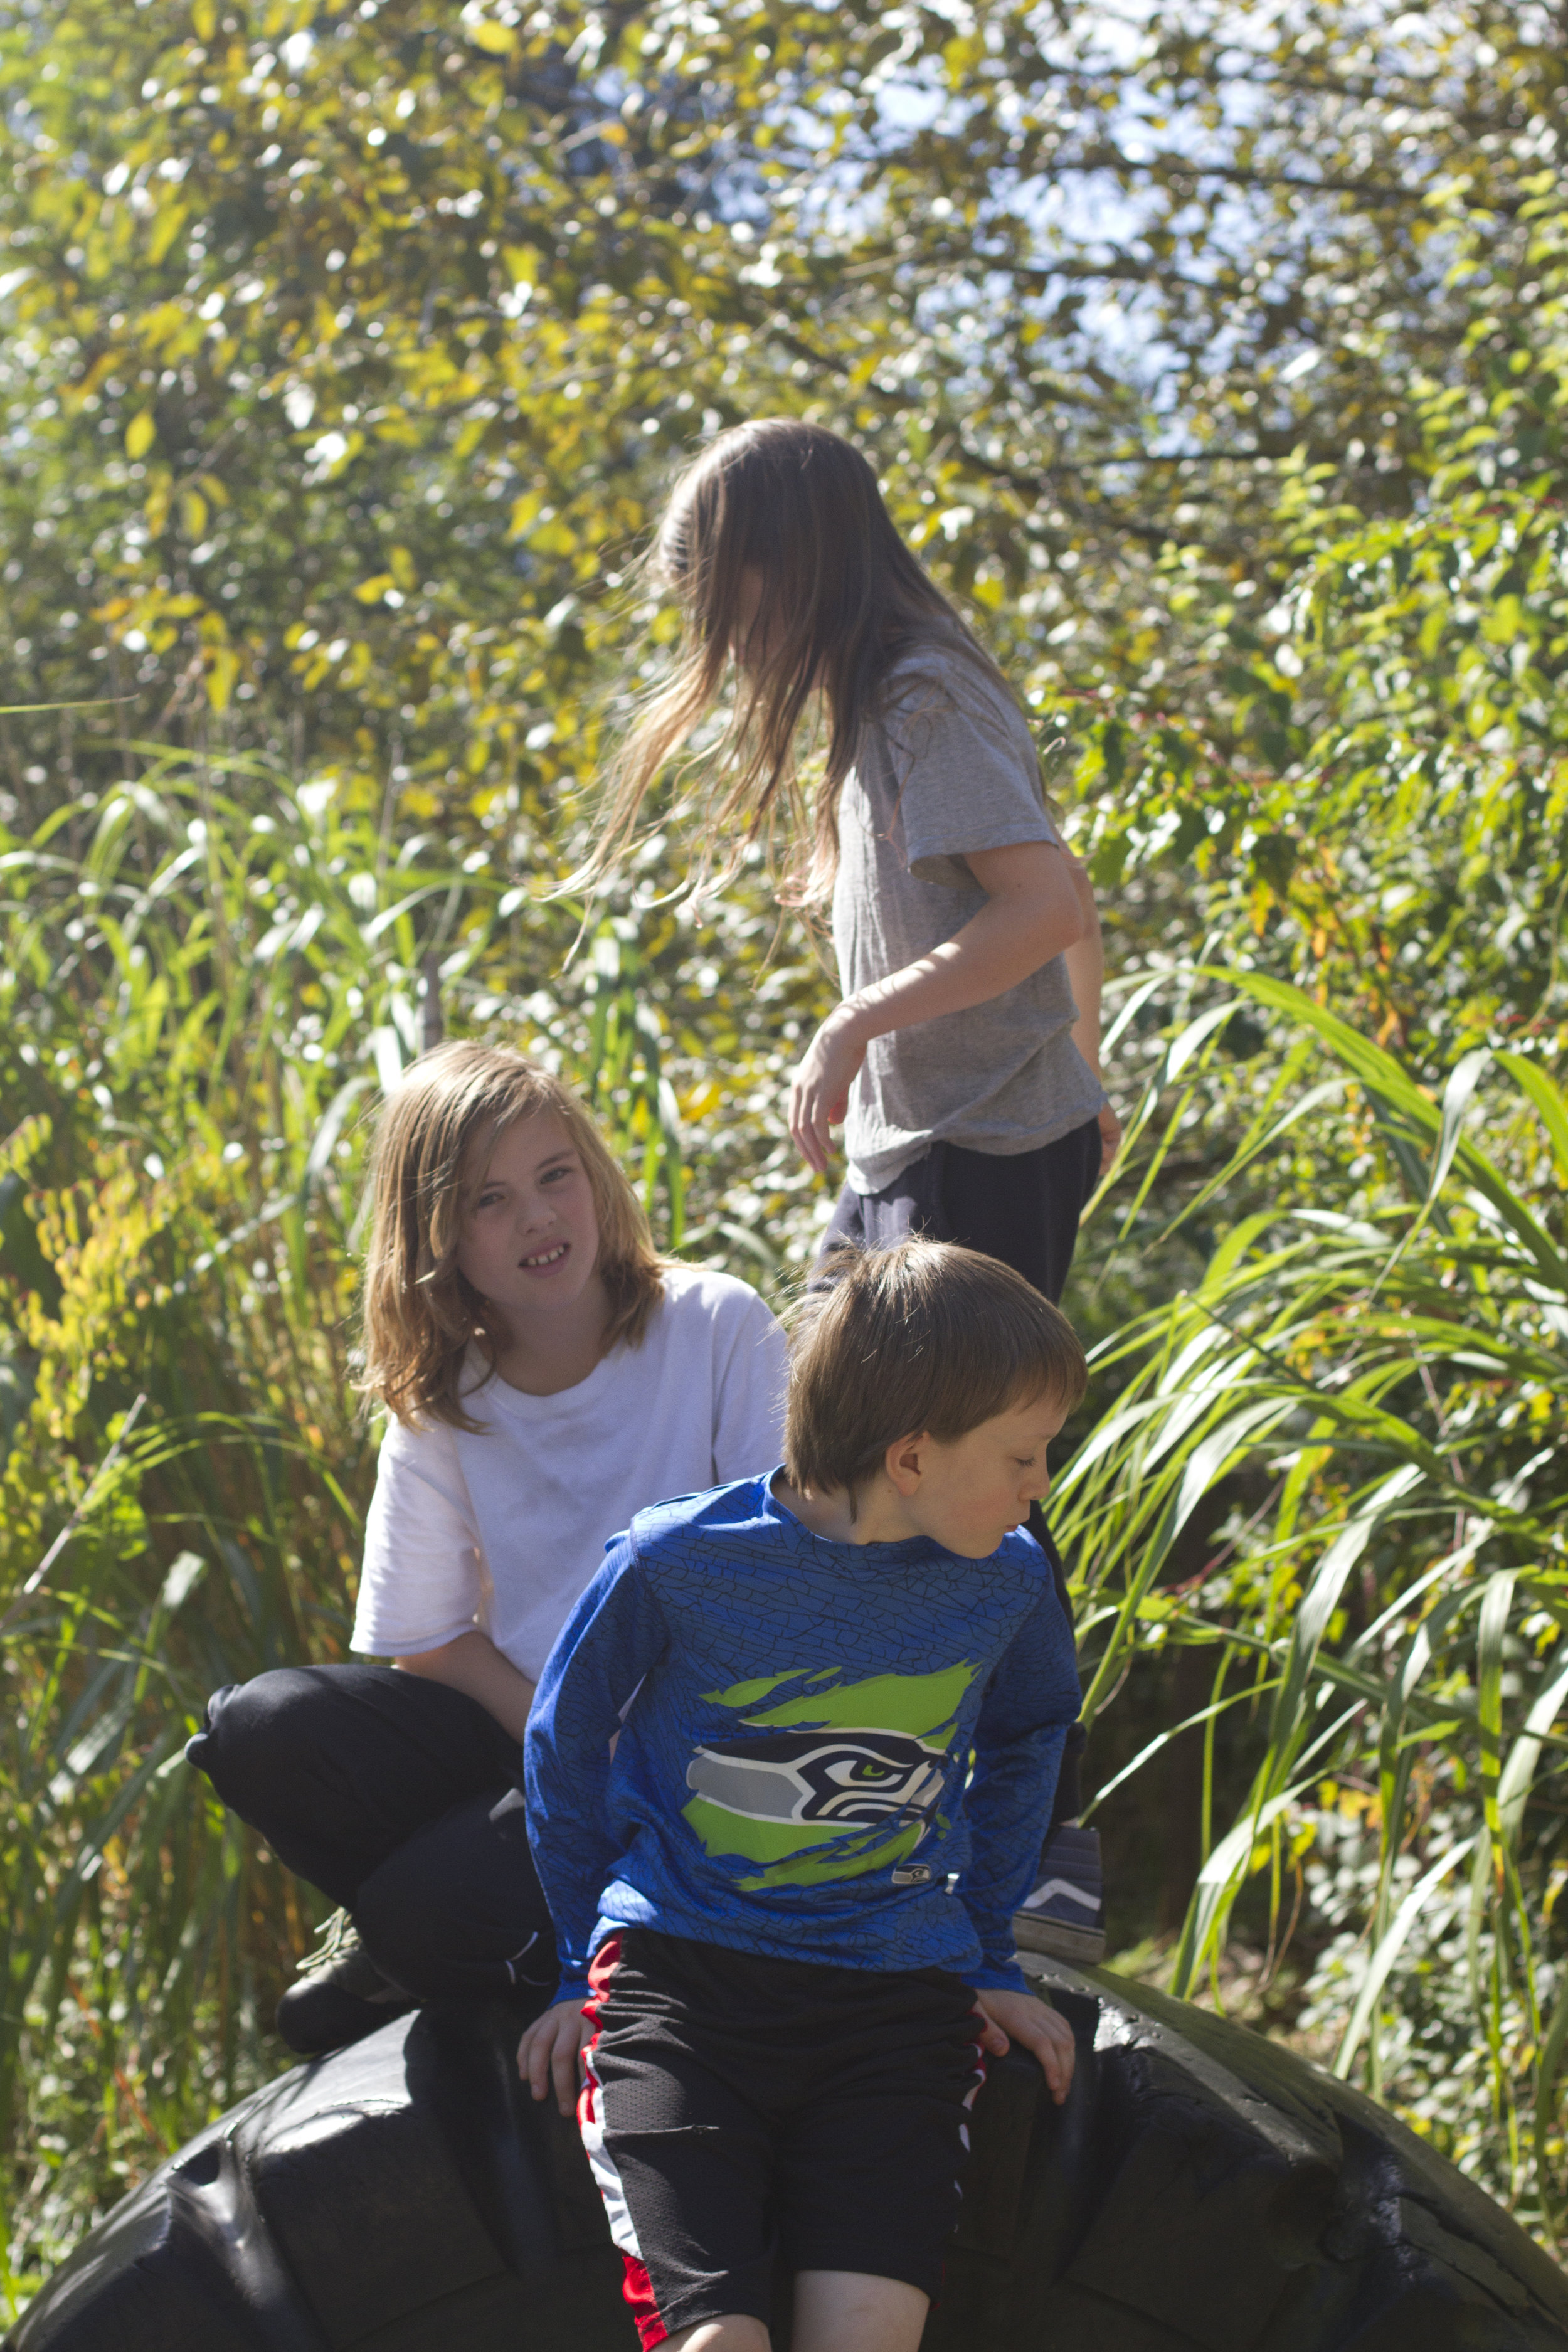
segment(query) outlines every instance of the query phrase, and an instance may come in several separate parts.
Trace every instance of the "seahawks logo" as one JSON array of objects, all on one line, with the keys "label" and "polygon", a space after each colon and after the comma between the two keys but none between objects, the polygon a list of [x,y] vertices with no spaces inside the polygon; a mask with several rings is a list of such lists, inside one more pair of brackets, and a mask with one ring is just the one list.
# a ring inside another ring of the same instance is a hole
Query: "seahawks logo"
[{"label": "seahawks logo", "polygon": [[686,1774],[687,1785],[709,1802],[752,1820],[823,1823],[849,1827],[880,1824],[894,1817],[929,1824],[936,1811],[948,1760],[944,1752],[909,1737],[883,1731],[855,1729],[784,1734],[703,1745],[695,1751]]}]

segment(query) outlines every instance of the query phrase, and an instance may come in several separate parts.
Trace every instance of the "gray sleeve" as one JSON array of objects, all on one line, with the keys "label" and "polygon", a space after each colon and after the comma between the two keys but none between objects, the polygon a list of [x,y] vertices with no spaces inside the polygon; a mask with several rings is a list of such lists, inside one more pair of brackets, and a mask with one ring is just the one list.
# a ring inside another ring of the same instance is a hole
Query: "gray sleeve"
[{"label": "gray sleeve", "polygon": [[1060,846],[1060,837],[1045,808],[1032,745],[1023,719],[984,680],[930,681],[899,698],[885,720],[885,738],[895,786],[904,858],[910,875],[921,881],[970,891],[975,886],[963,861],[966,854],[1040,840]]}]

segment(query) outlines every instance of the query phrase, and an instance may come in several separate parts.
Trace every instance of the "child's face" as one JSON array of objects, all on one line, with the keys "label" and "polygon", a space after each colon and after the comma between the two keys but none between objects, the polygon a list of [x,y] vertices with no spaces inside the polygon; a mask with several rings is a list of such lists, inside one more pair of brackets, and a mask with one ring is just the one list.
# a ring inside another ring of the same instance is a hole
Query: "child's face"
[{"label": "child's face", "polygon": [[456,1257],[459,1269],[483,1297],[508,1318],[575,1305],[595,1274],[600,1236],[588,1174],[566,1126],[554,1113],[542,1112],[504,1128],[483,1160],[483,1175],[465,1213]]},{"label": "child's face", "polygon": [[958,1440],[944,1444],[924,1434],[891,1448],[887,1471],[917,1529],[963,1558],[986,1559],[1026,1517],[1031,1504],[1049,1493],[1047,1447],[1064,1424],[1068,1408],[1058,1401],[1046,1396],[1009,1409],[980,1423]]}]

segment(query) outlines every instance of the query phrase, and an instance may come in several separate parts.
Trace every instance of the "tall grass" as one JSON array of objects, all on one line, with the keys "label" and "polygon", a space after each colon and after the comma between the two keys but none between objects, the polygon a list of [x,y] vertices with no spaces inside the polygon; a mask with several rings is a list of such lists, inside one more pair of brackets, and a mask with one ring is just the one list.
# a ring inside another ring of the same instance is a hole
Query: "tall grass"
[{"label": "tall grass", "polygon": [[[1240,972],[1219,1001],[1180,1028],[1146,1091],[1134,1129],[1171,1111],[1143,1177],[1176,1132],[1194,1078],[1230,1018],[1250,1001],[1278,1024],[1279,1076],[1251,1129],[1183,1213],[1267,1189],[1293,1156],[1284,1196],[1301,1202],[1303,1157],[1321,1172],[1321,1205],[1258,1206],[1226,1233],[1197,1284],[1100,1349],[1096,1369],[1120,1393],[1058,1482],[1052,1509],[1084,1584],[1085,1713],[1092,1719],[1151,1647],[1199,1643],[1214,1656],[1209,1700],[1190,1724],[1164,1727],[1129,1769],[1142,1768],[1184,1731],[1201,1730],[1205,1749],[1201,1872],[1173,1961],[1179,1992],[1215,1969],[1248,1887],[1266,1891],[1256,1927],[1278,1957],[1321,1826],[1351,1798],[1373,1848],[1350,1966],[1342,1969],[1335,2070],[1401,2100],[1384,2074],[1383,2046],[1406,1999],[1436,2000],[1405,1973],[1413,1931],[1451,1880],[1468,1890],[1444,1997],[1484,2054],[1486,2116],[1446,2135],[1450,2147],[1551,2237],[1560,2231],[1568,2179],[1560,2116],[1568,1991],[1551,1911],[1568,1873],[1561,1782],[1568,1745],[1558,1727],[1568,1696],[1567,1259],[1562,1239],[1568,1102],[1540,1064],[1516,1053],[1468,1054],[1435,1101],[1388,1055],[1293,987]],[[1248,1785],[1228,1821],[1215,1813],[1215,1735],[1232,1709],[1250,1718]],[[1232,1499],[1205,1570],[1173,1587],[1163,1580],[1181,1533],[1217,1488]],[[1431,2106],[1414,2102],[1411,2119],[1443,2139]]]},{"label": "tall grass", "polygon": [[[5,1129],[0,1147],[0,1400],[6,1444],[0,1565],[6,1703],[0,1743],[1,2115],[13,2297],[120,2184],[277,2062],[263,2038],[279,1981],[312,1931],[293,1883],[218,1808],[180,1752],[211,1688],[289,1660],[342,1657],[374,1438],[353,1392],[354,1227],[370,1113],[447,1008],[483,1017],[504,967],[510,1024],[548,1058],[589,1093],[671,1247],[681,1243],[686,1192],[679,1110],[665,1062],[664,1025],[614,932],[593,939],[569,1002],[543,993],[575,919],[445,862],[439,843],[413,841],[394,856],[378,812],[342,807],[331,781],[297,788],[255,766],[153,756],[142,778],[0,854]],[[81,1515],[41,1580],[37,1570],[78,1508]]]},{"label": "tall grass", "polygon": [[[342,1657],[374,1441],[353,1392],[355,1227],[369,1116],[440,1017],[522,1036],[594,1097],[668,1245],[733,1251],[741,1271],[776,1272],[780,1225],[799,1212],[763,1124],[734,1143],[757,1077],[697,1069],[634,924],[605,926],[560,982],[576,916],[426,838],[395,846],[382,811],[250,765],[151,755],[142,778],[0,847],[0,1055],[7,1109],[0,1157],[0,1662],[3,1665],[0,2095],[12,2302],[122,2185],[279,2061],[266,2034],[272,2000],[313,1927],[292,1880],[215,1805],[179,1752],[210,1688],[288,1659]],[[1560,2116],[1568,2001],[1553,1908],[1568,1874],[1559,1793],[1568,1588],[1563,1523],[1568,1105],[1540,1064],[1520,1055],[1467,1055],[1440,1099],[1305,996],[1243,972],[1172,1033],[1089,1225],[1089,1263],[1109,1231],[1141,1234],[1194,1104],[1228,1100],[1221,1045],[1243,1005],[1271,1025],[1251,1123],[1184,1211],[1184,1236],[1221,1236],[1184,1293],[1106,1339],[1095,1357],[1100,1412],[1060,1478],[1053,1508],[1079,1580],[1088,1712],[1146,1711],[1144,1669],[1176,1644],[1212,1657],[1206,1700],[1189,1727],[1160,1723],[1129,1769],[1132,1784],[1183,1734],[1204,1746],[1202,1874],[1173,1958],[1179,1988],[1194,1988],[1240,1927],[1279,1963],[1300,1915],[1342,1930],[1312,1992],[1333,2055],[1555,2238],[1568,2186]],[[692,1136],[747,1176],[721,1199],[690,1160]],[[1438,2099],[1421,2048],[1481,2054]],[[1219,1520],[1203,1568],[1171,1581],[1193,1528]],[[775,970],[756,989],[805,992],[799,973]]]}]

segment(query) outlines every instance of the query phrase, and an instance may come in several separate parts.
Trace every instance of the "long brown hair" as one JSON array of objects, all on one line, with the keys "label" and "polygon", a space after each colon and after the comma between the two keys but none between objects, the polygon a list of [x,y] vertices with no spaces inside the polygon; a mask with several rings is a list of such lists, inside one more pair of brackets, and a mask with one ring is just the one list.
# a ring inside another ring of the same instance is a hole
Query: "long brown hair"
[{"label": "long brown hair", "polygon": [[[694,888],[727,877],[758,838],[773,856],[781,829],[790,849],[782,898],[808,905],[826,896],[837,866],[838,798],[891,666],[916,643],[937,642],[961,656],[1013,700],[1010,687],[893,528],[870,465],[850,443],[826,428],[792,418],[751,420],[719,435],[678,481],[645,565],[653,581],[676,592],[685,623],[673,675],[647,700],[611,765],[601,839],[592,857],[564,887],[590,886],[616,868],[634,838],[647,790],[719,697],[738,636],[742,572],[760,572],[763,597],[748,637],[760,655],[736,668],[734,708],[727,732],[712,757],[701,760],[683,812],[698,818]],[[819,708],[829,726],[822,781],[808,800],[798,780],[796,760],[803,719]]]},{"label": "long brown hair", "polygon": [[364,1366],[360,1386],[407,1425],[434,1420],[472,1432],[480,1427],[460,1402],[466,1351],[477,1344],[494,1373],[498,1349],[484,1322],[485,1301],[459,1270],[456,1258],[463,1215],[483,1179],[496,1138],[514,1121],[547,1111],[560,1119],[585,1165],[599,1231],[597,1269],[612,1307],[604,1349],[639,1343],[664,1280],[643,1210],[584,1106],[557,1077],[519,1052],[453,1041],[417,1059],[387,1101],[377,1129],[373,1163],[373,1223],[366,1264],[363,1315]]}]

